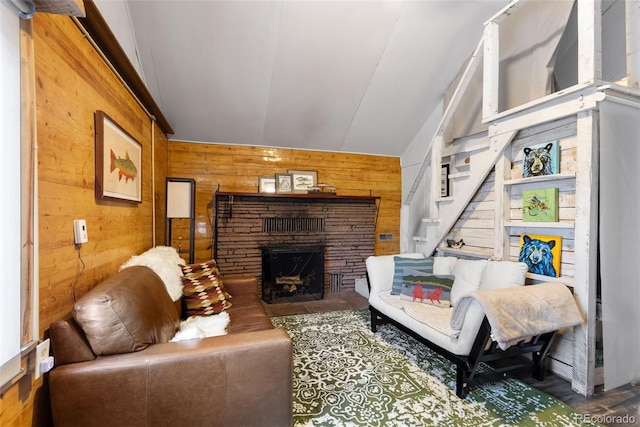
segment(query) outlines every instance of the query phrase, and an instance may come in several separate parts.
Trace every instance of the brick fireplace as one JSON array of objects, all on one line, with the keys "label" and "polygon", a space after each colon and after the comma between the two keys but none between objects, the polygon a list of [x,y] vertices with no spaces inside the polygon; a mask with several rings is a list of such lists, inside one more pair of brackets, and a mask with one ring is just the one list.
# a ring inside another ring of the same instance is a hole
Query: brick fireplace
[{"label": "brick fireplace", "polygon": [[[355,279],[366,278],[365,259],[374,253],[376,219],[379,197],[369,196],[334,196],[298,194],[286,194],[230,193],[219,192],[215,194],[213,246],[214,255],[223,274],[249,274],[257,276],[260,288],[257,292],[265,297],[263,270],[263,248],[298,248],[323,247],[322,289],[314,296],[355,288]],[[284,280],[297,281],[295,277]]]}]

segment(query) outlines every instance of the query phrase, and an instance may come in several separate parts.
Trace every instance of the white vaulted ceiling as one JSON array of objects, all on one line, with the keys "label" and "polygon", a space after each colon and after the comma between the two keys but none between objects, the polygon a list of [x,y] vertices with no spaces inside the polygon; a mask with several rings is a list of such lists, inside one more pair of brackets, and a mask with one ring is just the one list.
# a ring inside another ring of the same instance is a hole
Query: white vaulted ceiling
[{"label": "white vaulted ceiling", "polygon": [[400,156],[438,105],[444,91],[480,40],[484,22],[508,3],[504,0],[382,1],[269,1],[101,0],[95,2],[175,132],[170,139],[204,142],[284,147]]}]

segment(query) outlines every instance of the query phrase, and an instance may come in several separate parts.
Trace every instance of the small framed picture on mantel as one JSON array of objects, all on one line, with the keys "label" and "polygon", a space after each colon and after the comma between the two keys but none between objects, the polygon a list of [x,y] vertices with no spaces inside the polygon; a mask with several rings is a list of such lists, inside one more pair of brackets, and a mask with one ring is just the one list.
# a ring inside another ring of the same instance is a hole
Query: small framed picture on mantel
[{"label": "small framed picture on mantel", "polygon": [[293,176],[289,173],[285,174],[281,173],[276,173],[275,178],[275,187],[276,193],[292,193],[293,189]]},{"label": "small framed picture on mantel", "polygon": [[274,176],[260,176],[259,178],[258,193],[276,193],[276,180]]},{"label": "small framed picture on mantel", "polygon": [[292,188],[294,193],[307,193],[310,188],[316,186],[317,182],[317,171],[289,170],[288,170],[288,174],[291,174],[292,178]]}]

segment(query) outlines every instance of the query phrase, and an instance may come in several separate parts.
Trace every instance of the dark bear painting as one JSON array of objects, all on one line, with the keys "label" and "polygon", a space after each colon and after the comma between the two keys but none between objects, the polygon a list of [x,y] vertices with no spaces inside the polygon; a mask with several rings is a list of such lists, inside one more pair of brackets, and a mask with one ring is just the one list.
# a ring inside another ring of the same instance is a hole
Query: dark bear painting
[{"label": "dark bear painting", "polygon": [[558,141],[554,141],[536,145],[524,147],[522,154],[523,158],[522,163],[522,178],[550,175],[559,173],[559,145]]}]

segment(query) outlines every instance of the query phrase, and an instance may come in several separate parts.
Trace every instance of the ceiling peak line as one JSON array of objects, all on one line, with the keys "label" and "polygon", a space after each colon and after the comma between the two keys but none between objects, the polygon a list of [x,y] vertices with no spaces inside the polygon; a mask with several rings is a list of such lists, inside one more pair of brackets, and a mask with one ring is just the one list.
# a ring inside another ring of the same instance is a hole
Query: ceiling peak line
[{"label": "ceiling peak line", "polygon": [[273,59],[271,65],[270,75],[269,80],[269,85],[267,89],[267,95],[265,98],[266,102],[266,106],[262,126],[262,130],[261,135],[259,139],[262,144],[266,143],[265,142],[265,138],[268,116],[269,118],[269,109],[270,101],[272,90],[273,85],[274,73],[279,42],[281,36],[283,13],[283,6],[284,0],[280,1],[280,8],[278,17],[277,30],[276,40],[274,46],[274,52]]},{"label": "ceiling peak line", "polygon": [[128,3],[130,2],[124,1],[124,7],[126,12],[127,22],[131,30],[135,59],[137,63],[137,69],[143,82],[148,86],[147,80],[145,75],[145,71],[139,54],[139,47],[130,8]]},{"label": "ceiling peak line", "polygon": [[356,117],[362,105],[363,101],[371,86],[372,81],[378,70],[378,69],[393,36],[396,31],[398,24],[402,17],[405,10],[406,3],[403,2],[402,6],[397,18],[394,23],[393,28],[390,32],[385,44],[372,71],[365,89],[362,93],[357,108],[355,108],[346,131],[343,136],[338,148],[338,152],[343,152],[343,148],[347,137],[351,130]]}]

